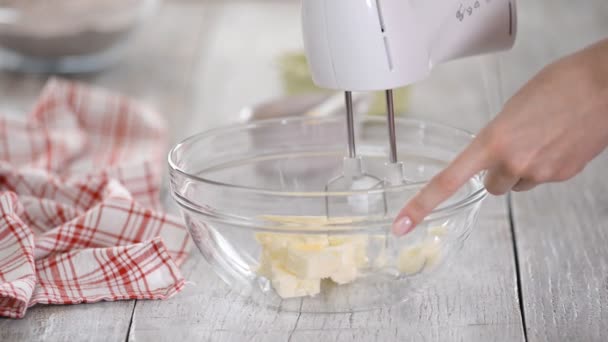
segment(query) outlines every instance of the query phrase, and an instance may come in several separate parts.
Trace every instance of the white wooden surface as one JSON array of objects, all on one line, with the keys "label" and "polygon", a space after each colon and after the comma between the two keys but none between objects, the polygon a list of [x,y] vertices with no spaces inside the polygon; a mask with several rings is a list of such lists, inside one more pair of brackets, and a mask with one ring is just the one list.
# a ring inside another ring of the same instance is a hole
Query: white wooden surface
[{"label": "white wooden surface", "polygon": [[[513,217],[521,275],[520,279],[528,341],[608,341],[608,218],[608,181],[607,177],[608,155],[606,151],[574,180],[561,184],[547,185],[525,194],[514,194],[513,199]],[[576,2],[560,0],[550,1],[526,1],[520,22],[524,25],[518,42],[517,53],[505,57],[504,69],[512,71],[503,73],[505,87],[511,91],[548,61],[577,50],[597,40],[608,37],[608,1],[592,1]],[[533,20],[542,11],[546,20]]]},{"label": "white wooden surface", "polygon": [[606,341],[608,336],[608,183],[605,178],[608,165],[608,155],[604,154],[581,175],[569,183],[545,186],[526,194],[514,196],[514,214],[521,273],[523,300],[529,341]]},{"label": "white wooden surface", "polygon": [[[168,301],[136,301],[72,306],[34,307],[23,320],[0,320],[0,341],[26,341],[41,340],[64,341],[90,340],[109,341],[134,340],[155,341],[243,341],[317,340],[322,341],[517,341],[524,340],[524,325],[530,341],[582,340],[606,340],[608,299],[606,235],[608,210],[607,184],[604,176],[607,163],[605,156],[573,182],[545,187],[528,194],[514,196],[511,214],[504,198],[492,199],[485,204],[477,227],[445,278],[408,302],[389,309],[355,314],[321,315],[278,313],[258,307],[231,293],[196,252],[184,267],[184,273],[192,282],[184,292]],[[276,59],[280,53],[301,48],[297,0],[254,0],[222,1],[174,0],[167,3],[153,25],[140,35],[127,59],[110,71],[76,78],[135,96],[156,106],[168,117],[173,142],[198,131],[236,120],[240,107],[280,95],[281,86],[277,71]],[[576,2],[561,0],[519,1],[520,33],[515,51],[499,58],[504,92],[510,94],[545,63],[608,34],[608,4],[603,0]],[[479,129],[490,116],[487,105],[479,100],[484,97],[483,74],[478,72],[479,66],[492,67],[494,60],[472,60],[440,69],[427,81],[415,87],[411,106],[413,113],[472,130]],[[42,76],[0,73],[0,110],[23,111],[30,105],[46,79]],[[515,228],[517,259],[515,255],[511,225]],[[520,309],[520,300],[523,305],[524,322]]]},{"label": "white wooden surface", "polygon": [[405,303],[388,309],[350,314],[337,314],[331,315],[280,313],[259,306],[235,295],[212,272],[209,266],[198,255],[189,261],[185,271],[194,283],[184,293],[166,302],[138,301],[129,336],[131,340],[154,340],[167,341],[171,339],[205,341],[280,341],[284,340],[301,341],[476,341],[523,341],[523,330],[518,305],[514,260],[509,227],[504,200],[494,198],[485,203],[478,227],[448,273],[434,285]]}]

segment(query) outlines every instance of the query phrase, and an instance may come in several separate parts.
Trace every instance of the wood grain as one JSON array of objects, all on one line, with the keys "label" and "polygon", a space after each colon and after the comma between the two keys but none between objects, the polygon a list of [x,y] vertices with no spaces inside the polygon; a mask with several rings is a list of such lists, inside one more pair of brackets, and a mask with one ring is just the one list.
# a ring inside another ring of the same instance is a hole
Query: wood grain
[{"label": "wood grain", "polygon": [[239,341],[243,340],[260,341],[274,340],[367,341],[371,340],[388,341],[514,341],[523,340],[523,331],[519,310],[509,225],[503,199],[489,199],[482,211],[480,221],[466,246],[450,268],[436,283],[406,303],[388,309],[348,314],[337,314],[333,315],[280,313],[260,306],[231,292],[198,254],[194,255],[187,268],[187,278],[194,282],[185,292],[166,302],[139,301],[136,307],[130,334],[130,340],[151,340],[167,341],[172,339],[206,341]]},{"label": "wood grain", "polygon": [[[513,195],[513,213],[521,278],[521,286],[528,341],[606,341],[608,337],[608,255],[608,183],[605,178],[608,165],[608,154],[603,154],[581,175],[568,183],[543,186],[529,193]],[[604,1],[588,1],[583,4],[560,0],[547,5],[545,1],[520,1],[520,29],[518,42],[513,54],[504,57],[502,66],[511,72],[503,73],[506,91],[511,94],[529,77],[547,63],[608,36],[608,4]],[[537,13],[544,12],[546,20],[537,20]]]},{"label": "wood grain", "polygon": [[606,341],[608,337],[608,237],[608,184],[605,180],[608,163],[608,153],[604,153],[582,175],[567,183],[544,186],[526,194],[519,194],[514,197],[514,221],[516,229],[521,273],[521,281],[528,337],[530,341]]},{"label": "wood grain", "polygon": [[122,341],[126,339],[131,316],[133,311],[134,301],[104,302],[82,305],[60,306],[52,305],[48,306],[40,305],[28,309],[26,317],[20,320],[8,319],[0,319],[0,341],[12,342],[33,341]]},{"label": "wood grain", "polygon": [[[519,341],[524,339],[518,298],[517,277],[507,210],[503,199],[490,199],[482,208],[480,220],[462,253],[441,280],[404,304],[387,309],[353,314],[323,315],[280,313],[260,307],[232,293],[195,251],[183,271],[192,282],[183,293],[166,302],[148,301],[108,303],[70,306],[38,306],[30,309],[24,320],[0,320],[0,341],[148,340],[153,341],[197,340],[210,341],[308,341]],[[193,133],[237,120],[240,107],[281,95],[281,85],[275,60],[282,52],[301,49],[298,1],[274,0],[262,1],[174,0],[166,2],[154,25],[140,34],[126,59],[110,70],[74,78],[126,93],[154,105],[167,116],[173,142]],[[513,198],[515,226],[527,334],[530,341],[581,340],[607,340],[608,277],[607,232],[608,185],[603,178],[608,162],[604,154],[581,176],[569,183],[549,186]],[[576,2],[564,0],[518,1],[520,20],[519,37],[514,50],[498,57],[504,95],[510,95],[546,63],[608,35],[608,3],[603,0]],[[439,69],[413,91],[410,114],[477,131],[500,106],[479,101],[485,90],[483,68],[493,68],[493,60],[476,59],[458,62]],[[47,76],[0,73],[0,111],[24,112],[32,103],[46,80]]]},{"label": "wood grain", "polygon": [[[295,340],[305,340],[309,337],[313,337],[314,330],[322,328],[323,332],[316,332],[316,338],[323,340],[348,340],[367,341],[371,340],[390,341],[523,341],[523,331],[518,308],[516,283],[509,230],[503,199],[493,198],[485,204],[478,224],[462,252],[456,259],[451,267],[439,280],[420,295],[401,305],[385,310],[354,314],[350,316],[302,316],[294,335]],[[479,258],[482,252],[485,258]]]},{"label": "wood grain", "polygon": [[[167,115],[171,137],[176,138],[180,127],[187,126],[194,96],[190,93],[195,81],[192,70],[198,61],[198,54],[203,34],[203,24],[204,10],[202,4],[196,1],[172,1],[165,4],[149,29],[140,33],[125,59],[111,69],[98,73],[86,75],[76,75],[71,78],[101,86],[138,98],[148,103]],[[116,302],[68,306],[38,306],[28,309],[26,317],[21,320],[0,319],[0,341],[124,341],[127,337],[135,301]],[[9,112],[21,116],[29,110],[48,78],[46,75],[25,75],[13,73],[0,73],[0,112]],[[174,39],[177,35],[183,39]]]},{"label": "wood grain", "polygon": [[[219,279],[199,255],[194,255],[187,268],[188,277],[195,283],[184,293],[166,302],[137,302],[129,340],[169,340],[173,339],[223,341],[310,340],[428,340],[481,341],[494,340],[515,341],[524,339],[519,310],[510,232],[504,201],[494,198],[484,208],[480,223],[464,251],[447,274],[439,282],[405,304],[384,310],[351,314],[327,315],[280,313],[259,306],[234,294]],[[209,28],[207,49],[201,53],[197,71],[201,75],[199,112],[215,114],[192,118],[195,128],[214,126],[235,118],[239,108],[251,102],[279,95],[281,90],[275,63],[276,59],[282,52],[301,48],[298,25],[298,2],[274,1],[253,3],[242,2],[215,2],[205,8],[215,20]],[[439,69],[429,80],[416,87],[411,104],[412,114],[427,113],[433,119],[476,131],[487,119],[487,109],[477,95],[483,90],[482,78],[476,61],[462,61],[460,67]],[[464,115],[446,116],[445,109],[435,106],[437,91],[449,101],[453,110]],[[477,256],[494,251],[482,260]],[[455,88],[456,80],[467,79]],[[246,28],[255,26],[255,32]]]}]

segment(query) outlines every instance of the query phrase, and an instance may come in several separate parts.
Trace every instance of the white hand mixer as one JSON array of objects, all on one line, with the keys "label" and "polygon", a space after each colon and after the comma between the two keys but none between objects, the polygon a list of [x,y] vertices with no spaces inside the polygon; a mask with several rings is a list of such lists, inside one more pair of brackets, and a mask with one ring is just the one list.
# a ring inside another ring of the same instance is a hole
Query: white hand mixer
[{"label": "white hand mixer", "polygon": [[[345,91],[348,144],[348,154],[344,159],[343,174],[329,181],[326,187],[327,192],[372,189],[387,184],[398,184],[404,181],[403,165],[398,162],[392,89],[408,85],[427,77],[435,65],[459,58],[510,49],[514,44],[516,33],[516,0],[302,0],[302,14],[304,45],[313,80],[320,87]],[[361,159],[356,154],[352,91],[375,91],[384,90],[386,95],[390,153],[385,175],[381,178],[364,172]],[[328,217],[332,216],[330,205],[326,202]],[[384,206],[386,212],[386,198]]]}]

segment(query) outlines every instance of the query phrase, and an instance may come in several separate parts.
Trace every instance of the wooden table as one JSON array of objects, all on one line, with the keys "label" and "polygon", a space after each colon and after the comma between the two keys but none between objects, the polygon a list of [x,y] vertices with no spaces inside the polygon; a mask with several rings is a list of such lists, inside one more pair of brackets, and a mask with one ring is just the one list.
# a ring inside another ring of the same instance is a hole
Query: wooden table
[{"label": "wooden table", "polygon": [[[443,281],[438,282],[405,304],[382,310],[350,314],[324,315],[279,313],[261,308],[231,293],[195,251],[183,270],[192,283],[184,292],[167,301],[130,301],[69,306],[35,306],[23,320],[0,320],[0,341],[186,341],[278,341],[282,340],[305,341],[408,341],[607,341],[608,333],[608,153],[596,159],[581,175],[566,183],[543,186],[528,193],[486,200],[473,234]],[[240,107],[282,94],[276,59],[282,52],[301,48],[297,0],[229,1],[176,0],[167,2],[153,24],[140,34],[127,59],[109,71],[75,78],[113,89],[142,99],[158,107],[168,117],[173,142],[198,131],[236,120]],[[608,3],[604,0],[573,1],[561,0],[519,1],[520,25],[518,42],[514,50],[497,58],[468,60],[440,68],[428,81],[414,87],[411,112],[474,131],[481,127],[497,107],[497,91],[484,93],[484,84],[498,80],[504,96],[510,95],[547,62],[608,35]],[[26,111],[47,79],[43,76],[0,73],[0,108],[6,111]],[[501,77],[496,79],[478,71],[499,70]],[[492,101],[486,105],[486,93]]]}]

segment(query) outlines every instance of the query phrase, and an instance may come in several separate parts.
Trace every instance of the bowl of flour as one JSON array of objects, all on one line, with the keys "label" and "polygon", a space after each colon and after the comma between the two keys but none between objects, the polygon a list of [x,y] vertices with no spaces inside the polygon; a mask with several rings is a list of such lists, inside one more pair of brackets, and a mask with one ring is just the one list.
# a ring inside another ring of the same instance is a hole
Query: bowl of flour
[{"label": "bowl of flour", "polygon": [[133,33],[158,7],[160,0],[0,0],[0,68],[23,71],[62,73],[90,72],[103,69],[119,59]]}]

